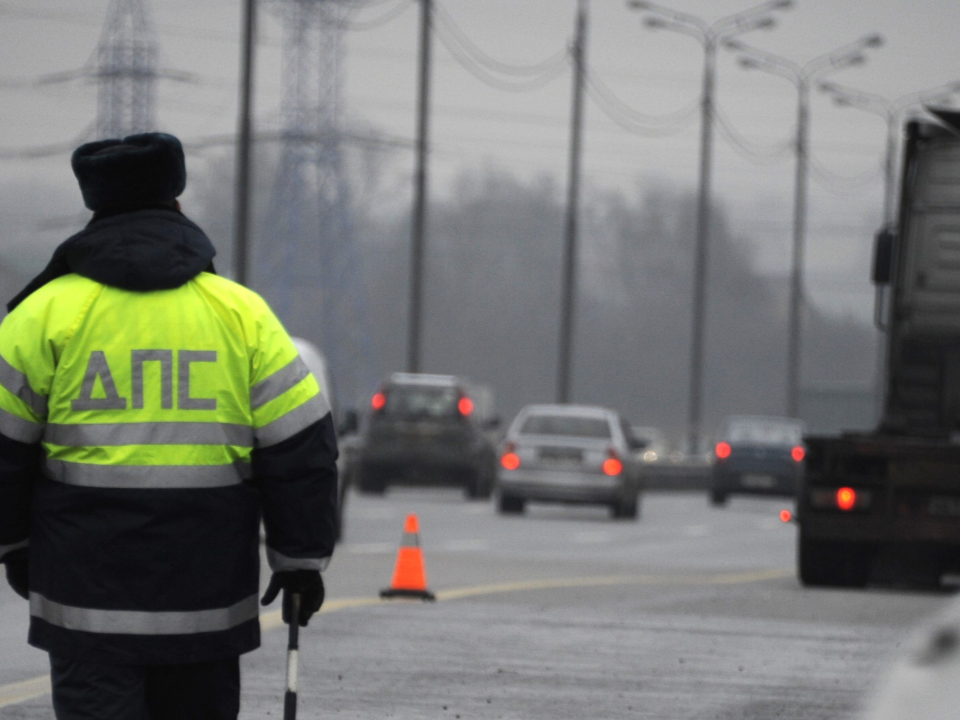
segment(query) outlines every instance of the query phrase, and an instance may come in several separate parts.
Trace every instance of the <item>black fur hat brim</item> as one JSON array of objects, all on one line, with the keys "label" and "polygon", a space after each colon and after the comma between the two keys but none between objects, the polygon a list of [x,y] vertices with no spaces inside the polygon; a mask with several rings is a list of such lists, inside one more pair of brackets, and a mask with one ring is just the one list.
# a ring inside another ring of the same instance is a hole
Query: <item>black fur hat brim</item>
[{"label": "black fur hat brim", "polygon": [[172,201],[182,193],[186,184],[186,169],[182,145],[175,136],[163,133],[143,133],[121,139],[109,139],[84,144],[75,150],[71,159],[72,170],[77,178],[86,207],[94,211],[138,208]]}]

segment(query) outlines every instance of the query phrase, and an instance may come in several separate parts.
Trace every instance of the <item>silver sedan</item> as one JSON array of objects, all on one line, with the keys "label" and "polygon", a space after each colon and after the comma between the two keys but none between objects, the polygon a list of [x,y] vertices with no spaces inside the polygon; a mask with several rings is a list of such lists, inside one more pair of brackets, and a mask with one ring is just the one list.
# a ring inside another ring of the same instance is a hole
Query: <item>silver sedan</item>
[{"label": "silver sedan", "polygon": [[615,518],[637,518],[639,502],[639,465],[635,455],[637,449],[628,424],[616,411],[604,407],[580,405],[531,405],[522,409],[507,431],[501,450],[498,480],[499,494],[498,506],[501,513],[522,513],[527,501],[601,504],[609,506]]}]

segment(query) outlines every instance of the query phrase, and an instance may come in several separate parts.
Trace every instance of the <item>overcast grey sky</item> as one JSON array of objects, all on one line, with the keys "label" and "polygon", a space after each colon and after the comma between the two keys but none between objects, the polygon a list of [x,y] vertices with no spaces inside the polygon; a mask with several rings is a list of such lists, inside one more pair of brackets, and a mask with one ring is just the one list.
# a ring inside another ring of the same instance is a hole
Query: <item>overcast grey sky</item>
[{"label": "overcast grey sky", "polygon": [[[879,221],[881,197],[880,161],[885,129],[882,119],[860,111],[840,108],[816,92],[813,104],[808,268],[811,297],[820,307],[869,319],[873,298],[866,276],[872,233]],[[796,0],[794,9],[777,13],[778,27],[744,36],[742,40],[802,63],[869,33],[880,32],[887,42],[863,66],[837,72],[831,80],[892,98],[960,78],[960,1],[947,0]],[[439,196],[451,192],[450,180],[463,168],[496,165],[528,178],[549,172],[565,183],[571,78],[569,69],[538,90],[514,93],[495,89],[476,79],[437,41],[435,49],[432,191]],[[95,86],[82,82],[36,88],[27,82],[44,74],[79,68],[92,58],[109,0],[0,0],[0,150],[72,142],[95,117]],[[163,82],[159,95],[160,127],[189,141],[235,131],[240,0],[151,0],[164,66],[196,74],[198,84]],[[692,108],[699,95],[702,60],[700,46],[690,37],[646,28],[624,0],[592,0],[588,57],[591,68],[629,107],[654,116]],[[413,138],[416,76],[417,3],[410,0],[374,0],[354,15],[359,26],[399,12],[395,19],[371,29],[346,32],[345,116],[398,137]],[[679,188],[695,188],[699,134],[695,115],[676,135],[650,137],[624,131],[591,102],[587,103],[584,169],[587,191],[614,188],[631,193],[659,183]],[[752,240],[757,266],[767,272],[785,273],[789,244],[794,168],[789,152],[763,165],[744,157],[718,134],[714,166],[715,196],[727,205],[735,231]],[[563,50],[572,33],[576,0],[436,0],[467,36],[487,53],[511,65],[533,64]],[[796,90],[781,78],[739,68],[731,54],[722,52],[719,65],[718,104],[738,134],[752,143],[773,147],[793,134]],[[273,0],[263,14],[258,61],[257,114],[259,129],[278,128],[281,34]],[[72,181],[65,153],[43,160],[0,159],[0,183],[37,181],[69,186]],[[755,4],[745,0],[675,0],[662,3],[711,21]],[[407,182],[413,153],[399,152],[395,166],[398,184]],[[215,150],[191,154],[190,167],[199,167]],[[79,193],[76,208],[57,208],[58,216],[80,208]]]}]

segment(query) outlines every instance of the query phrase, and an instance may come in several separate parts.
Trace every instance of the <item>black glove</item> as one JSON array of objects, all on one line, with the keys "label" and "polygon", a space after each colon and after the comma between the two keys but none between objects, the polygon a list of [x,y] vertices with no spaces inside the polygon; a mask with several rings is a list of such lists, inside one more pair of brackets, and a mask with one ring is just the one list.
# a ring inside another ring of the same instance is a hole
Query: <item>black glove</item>
[{"label": "black glove", "polygon": [[285,591],[283,597],[282,618],[285,623],[290,624],[292,613],[292,595],[297,593],[300,597],[298,622],[301,627],[307,626],[310,617],[320,609],[324,600],[325,592],[321,575],[319,571],[311,570],[278,571],[272,575],[270,582],[261,600],[261,605],[269,605],[277,596],[281,589]]},{"label": "black glove", "polygon": [[20,548],[9,553],[4,557],[3,562],[6,567],[6,576],[8,583],[13,590],[24,599],[28,599],[29,593],[28,548]]}]

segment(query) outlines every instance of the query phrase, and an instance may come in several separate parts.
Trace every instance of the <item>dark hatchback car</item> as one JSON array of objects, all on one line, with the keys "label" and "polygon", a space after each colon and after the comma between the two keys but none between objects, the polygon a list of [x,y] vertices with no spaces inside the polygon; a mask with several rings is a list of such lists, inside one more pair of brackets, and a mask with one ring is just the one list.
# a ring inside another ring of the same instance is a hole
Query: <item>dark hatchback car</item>
[{"label": "dark hatchback car", "polygon": [[499,422],[493,413],[493,398],[489,389],[454,376],[398,373],[384,382],[372,398],[369,421],[356,457],[356,478],[359,491],[381,494],[391,484],[422,485],[450,485],[462,487],[469,498],[488,498],[492,494],[496,476],[496,439],[492,434]]},{"label": "dark hatchback car", "polygon": [[793,418],[762,416],[730,416],[723,422],[715,445],[711,476],[710,498],[713,505],[722,505],[733,493],[787,496],[794,496],[802,471],[802,463],[805,453],[802,441],[804,426],[802,422]]}]

